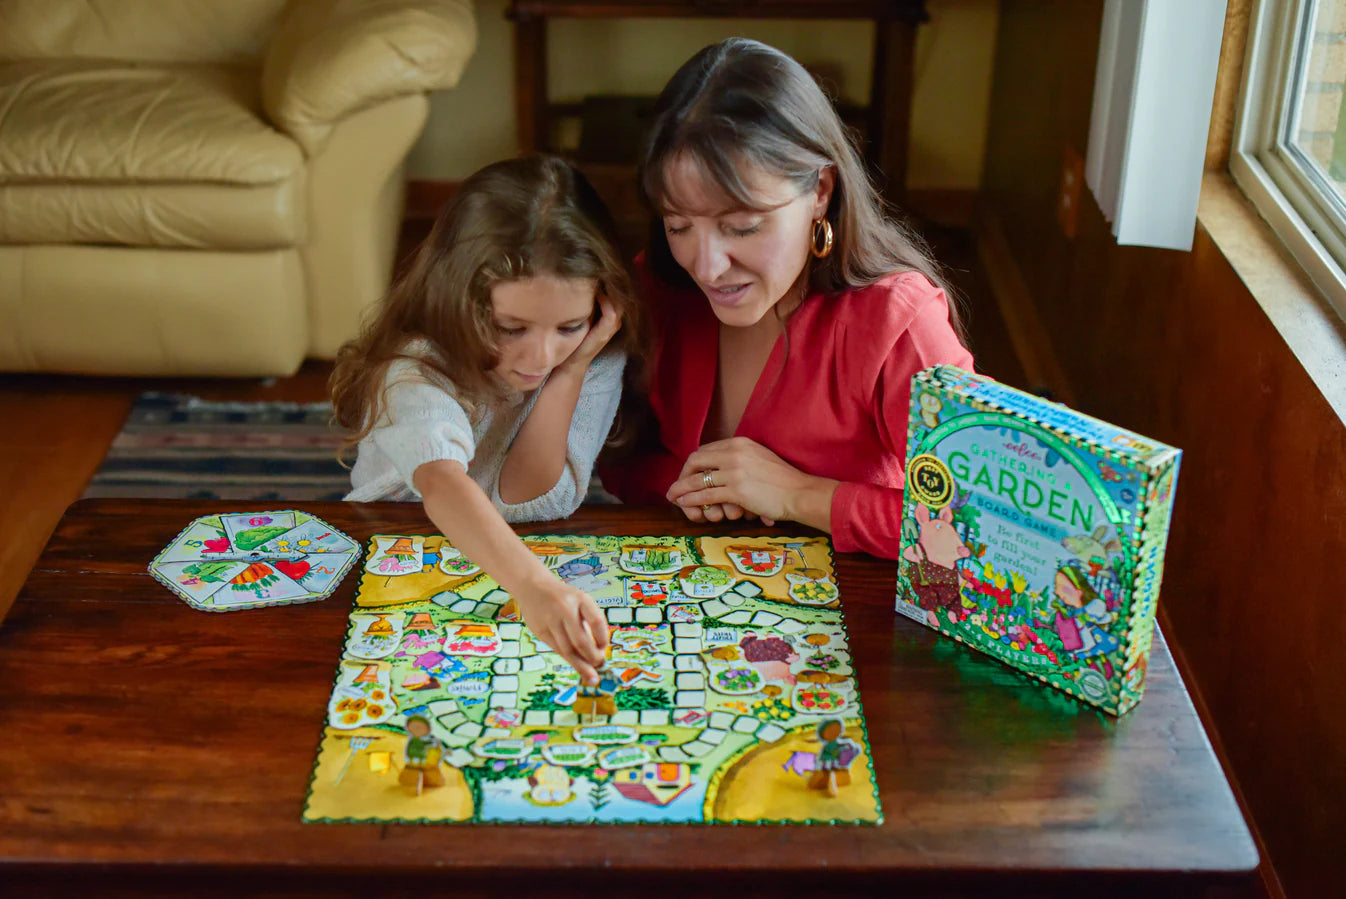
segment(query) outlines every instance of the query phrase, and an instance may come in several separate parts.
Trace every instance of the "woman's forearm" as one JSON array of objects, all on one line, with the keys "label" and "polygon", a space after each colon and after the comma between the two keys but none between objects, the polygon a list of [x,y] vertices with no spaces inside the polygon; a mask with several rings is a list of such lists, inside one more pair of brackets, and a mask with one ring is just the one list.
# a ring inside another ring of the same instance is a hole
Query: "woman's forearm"
[{"label": "woman's forearm", "polygon": [[558,368],[540,389],[540,393],[505,457],[499,479],[499,495],[505,503],[513,505],[534,499],[550,491],[562,476],[566,463],[569,431],[584,381],[584,371],[573,372]]}]

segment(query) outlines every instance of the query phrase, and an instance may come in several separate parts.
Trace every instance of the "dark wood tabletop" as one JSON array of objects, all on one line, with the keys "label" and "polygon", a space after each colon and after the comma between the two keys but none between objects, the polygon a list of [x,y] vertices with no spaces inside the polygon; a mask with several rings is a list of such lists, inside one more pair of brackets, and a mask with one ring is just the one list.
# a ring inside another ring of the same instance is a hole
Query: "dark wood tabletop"
[{"label": "dark wood tabletop", "polygon": [[[1200,895],[1239,886],[1258,863],[1254,846],[1163,640],[1157,633],[1143,702],[1115,720],[893,612],[895,563],[859,554],[837,554],[836,566],[885,818],[881,826],[582,826],[302,824],[300,817],[357,581],[352,573],[329,599],[312,604],[216,614],[194,611],[148,575],[146,565],[192,518],[240,509],[237,502],[94,500],[74,504],[62,520],[0,629],[0,883],[57,891],[178,891],[190,883],[192,894],[406,892],[423,887],[491,895],[546,889],[550,895],[589,895],[619,886],[647,894],[736,893],[905,887],[904,894],[969,895]],[[586,506],[569,521],[518,527],[524,533],[633,534],[780,533],[766,528],[694,526],[668,509]],[[302,504],[363,543],[373,533],[435,533],[418,504]]]}]

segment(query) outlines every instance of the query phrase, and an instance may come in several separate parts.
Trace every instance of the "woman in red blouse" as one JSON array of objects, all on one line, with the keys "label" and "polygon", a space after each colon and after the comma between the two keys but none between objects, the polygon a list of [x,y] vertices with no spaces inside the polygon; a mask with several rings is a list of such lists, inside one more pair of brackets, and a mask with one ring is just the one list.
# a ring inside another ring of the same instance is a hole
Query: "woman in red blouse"
[{"label": "woman in red blouse", "polygon": [[899,552],[910,377],[935,363],[971,368],[973,360],[960,339],[958,318],[932,259],[919,240],[887,216],[831,103],[806,71],[790,57],[755,41],[732,39],[705,48],[678,70],[662,93],[641,166],[642,187],[657,215],[648,251],[636,264],[657,327],[649,396],[656,427],[646,447],[602,472],[606,487],[627,502],[673,501],[694,521],[758,516],[768,523],[791,519],[831,533],[836,549],[896,558]]}]

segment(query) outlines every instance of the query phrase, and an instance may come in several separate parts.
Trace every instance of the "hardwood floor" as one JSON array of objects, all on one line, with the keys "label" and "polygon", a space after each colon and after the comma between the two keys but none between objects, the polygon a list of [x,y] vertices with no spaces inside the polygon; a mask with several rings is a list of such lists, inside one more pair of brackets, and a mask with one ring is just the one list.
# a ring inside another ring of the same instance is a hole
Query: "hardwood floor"
[{"label": "hardwood floor", "polygon": [[[80,496],[119,430],[137,395],[147,390],[193,394],[211,399],[314,402],[326,398],[330,363],[310,361],[294,377],[279,379],[120,379],[68,376],[0,374],[0,505],[0,621],[4,617],[65,508]],[[968,231],[929,226],[924,231],[963,298],[970,342],[981,371],[1015,386],[1025,386],[1023,370],[1014,355]],[[426,222],[409,222],[403,231],[401,258],[429,230]]]}]

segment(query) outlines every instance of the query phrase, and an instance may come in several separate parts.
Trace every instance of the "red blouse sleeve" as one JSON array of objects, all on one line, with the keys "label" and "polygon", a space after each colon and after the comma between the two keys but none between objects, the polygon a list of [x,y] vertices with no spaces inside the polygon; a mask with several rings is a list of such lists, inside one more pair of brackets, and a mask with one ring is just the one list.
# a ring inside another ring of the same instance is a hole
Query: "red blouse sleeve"
[{"label": "red blouse sleeve", "polygon": [[[923,278],[908,276],[897,279],[891,314],[866,323],[873,328],[864,337],[868,344],[884,354],[873,369],[872,408],[881,441],[885,448],[905,465],[912,376],[922,369],[942,363],[973,371],[973,357],[961,342],[949,321],[947,295]],[[844,482],[836,489],[830,511],[834,547],[841,552],[863,551],[882,558],[897,559],[900,551],[903,513],[903,488],[856,482]]]}]

